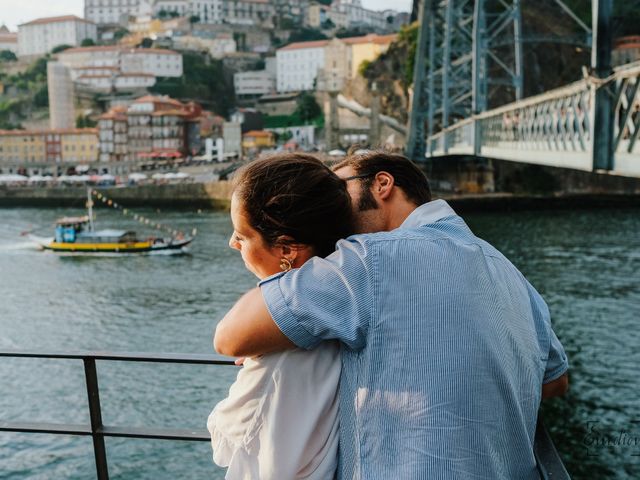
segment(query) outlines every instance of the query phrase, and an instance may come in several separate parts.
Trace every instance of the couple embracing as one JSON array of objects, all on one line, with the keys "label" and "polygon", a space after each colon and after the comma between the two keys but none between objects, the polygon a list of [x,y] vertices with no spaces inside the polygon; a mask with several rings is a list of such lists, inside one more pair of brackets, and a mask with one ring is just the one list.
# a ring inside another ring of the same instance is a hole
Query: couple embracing
[{"label": "couple embracing", "polygon": [[374,151],[350,156],[331,170],[316,158],[302,154],[276,156],[249,164],[237,176],[230,210],[234,229],[229,246],[239,250],[248,269],[260,279],[259,286],[243,295],[217,326],[213,345],[219,353],[247,358],[227,398],[217,405],[208,420],[216,464],[228,467],[226,479],[538,479],[533,444],[540,399],[565,393],[567,386],[567,357],[551,326],[548,308],[538,293],[501,252],[476,236],[444,200],[432,200],[428,182],[421,170],[403,156]]}]

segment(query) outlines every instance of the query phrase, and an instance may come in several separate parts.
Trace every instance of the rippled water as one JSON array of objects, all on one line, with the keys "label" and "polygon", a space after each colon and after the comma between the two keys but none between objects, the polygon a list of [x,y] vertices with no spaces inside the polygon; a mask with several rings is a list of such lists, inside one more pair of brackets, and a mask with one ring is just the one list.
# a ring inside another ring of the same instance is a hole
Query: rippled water
[{"label": "rippled water", "polygon": [[[574,478],[640,478],[640,434],[640,398],[640,249],[640,218],[638,210],[602,211],[471,214],[465,217],[475,232],[501,249],[545,296],[552,312],[555,328],[571,357],[571,394],[545,406],[546,422]],[[0,349],[56,350],[101,350],[154,352],[212,353],[211,336],[216,323],[239,294],[256,283],[236,254],[226,246],[231,227],[226,213],[140,212],[185,230],[197,227],[200,233],[188,256],[64,257],[33,250],[19,233],[35,225],[49,225],[56,216],[73,212],[53,209],[0,209]],[[98,363],[104,424],[204,429],[209,410],[225,393],[235,374],[235,367],[114,363]],[[0,420],[88,423],[82,364],[79,360],[0,359]],[[91,439],[63,436],[0,433],[0,479],[95,478]],[[111,479],[223,478],[223,473],[212,465],[208,443],[106,439]],[[588,446],[590,422],[596,422],[596,432],[614,435],[624,431],[639,438],[637,446]],[[101,224],[136,229],[136,224],[102,209],[98,213]]]}]

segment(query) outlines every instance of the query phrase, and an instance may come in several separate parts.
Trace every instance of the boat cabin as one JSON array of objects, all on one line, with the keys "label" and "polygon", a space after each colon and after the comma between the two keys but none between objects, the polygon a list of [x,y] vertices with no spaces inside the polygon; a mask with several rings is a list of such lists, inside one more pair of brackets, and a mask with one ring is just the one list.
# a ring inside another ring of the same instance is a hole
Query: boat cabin
[{"label": "boat cabin", "polygon": [[55,230],[55,241],[58,243],[73,243],[79,233],[83,232],[86,224],[90,222],[89,216],[81,216],[77,217],[64,217],[57,220]]},{"label": "boat cabin", "polygon": [[90,229],[86,231],[86,226],[90,221],[89,215],[79,217],[65,217],[56,221],[55,238],[55,242],[60,243],[90,243],[94,244],[115,243],[133,243],[137,241],[136,233],[132,231],[110,229],[94,231]]},{"label": "boat cabin", "polygon": [[75,243],[93,243],[97,244],[108,243],[132,243],[137,242],[136,233],[132,231],[110,229],[106,230],[102,230],[82,232],[76,236]]}]

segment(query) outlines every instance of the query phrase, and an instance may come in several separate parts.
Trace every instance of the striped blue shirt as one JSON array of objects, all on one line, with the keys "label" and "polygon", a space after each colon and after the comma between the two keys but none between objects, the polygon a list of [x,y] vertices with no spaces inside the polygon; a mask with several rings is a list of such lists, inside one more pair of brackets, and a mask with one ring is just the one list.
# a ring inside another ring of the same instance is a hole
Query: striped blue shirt
[{"label": "striped blue shirt", "polygon": [[301,268],[266,279],[259,285],[272,317],[284,334],[301,348],[311,349],[324,339],[339,339],[342,343],[342,373],[340,389],[340,479],[404,479],[538,479],[533,451],[534,436],[542,384],[560,377],[568,368],[566,355],[551,327],[549,311],[542,298],[523,276],[499,251],[473,234],[462,219],[441,199],[419,206],[396,231],[352,236],[337,243],[337,251],[325,259],[313,258]]}]

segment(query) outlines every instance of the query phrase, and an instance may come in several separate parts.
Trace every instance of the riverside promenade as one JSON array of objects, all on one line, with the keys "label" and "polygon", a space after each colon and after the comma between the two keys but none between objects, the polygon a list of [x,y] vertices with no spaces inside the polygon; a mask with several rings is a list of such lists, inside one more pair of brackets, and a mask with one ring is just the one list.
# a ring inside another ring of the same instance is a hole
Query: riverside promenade
[{"label": "riverside promenade", "polygon": [[[435,197],[445,199],[459,212],[529,210],[560,208],[591,208],[636,206],[640,205],[640,188],[631,188],[601,192],[588,190],[557,192],[520,192],[460,193],[441,191],[434,188]],[[205,183],[159,184],[103,187],[93,187],[103,193],[114,201],[132,208],[192,209],[225,210],[229,209],[232,186],[230,181],[217,181]],[[84,208],[86,197],[86,186],[62,186],[58,187],[44,186],[0,186],[0,208],[39,207],[49,207]]]}]

